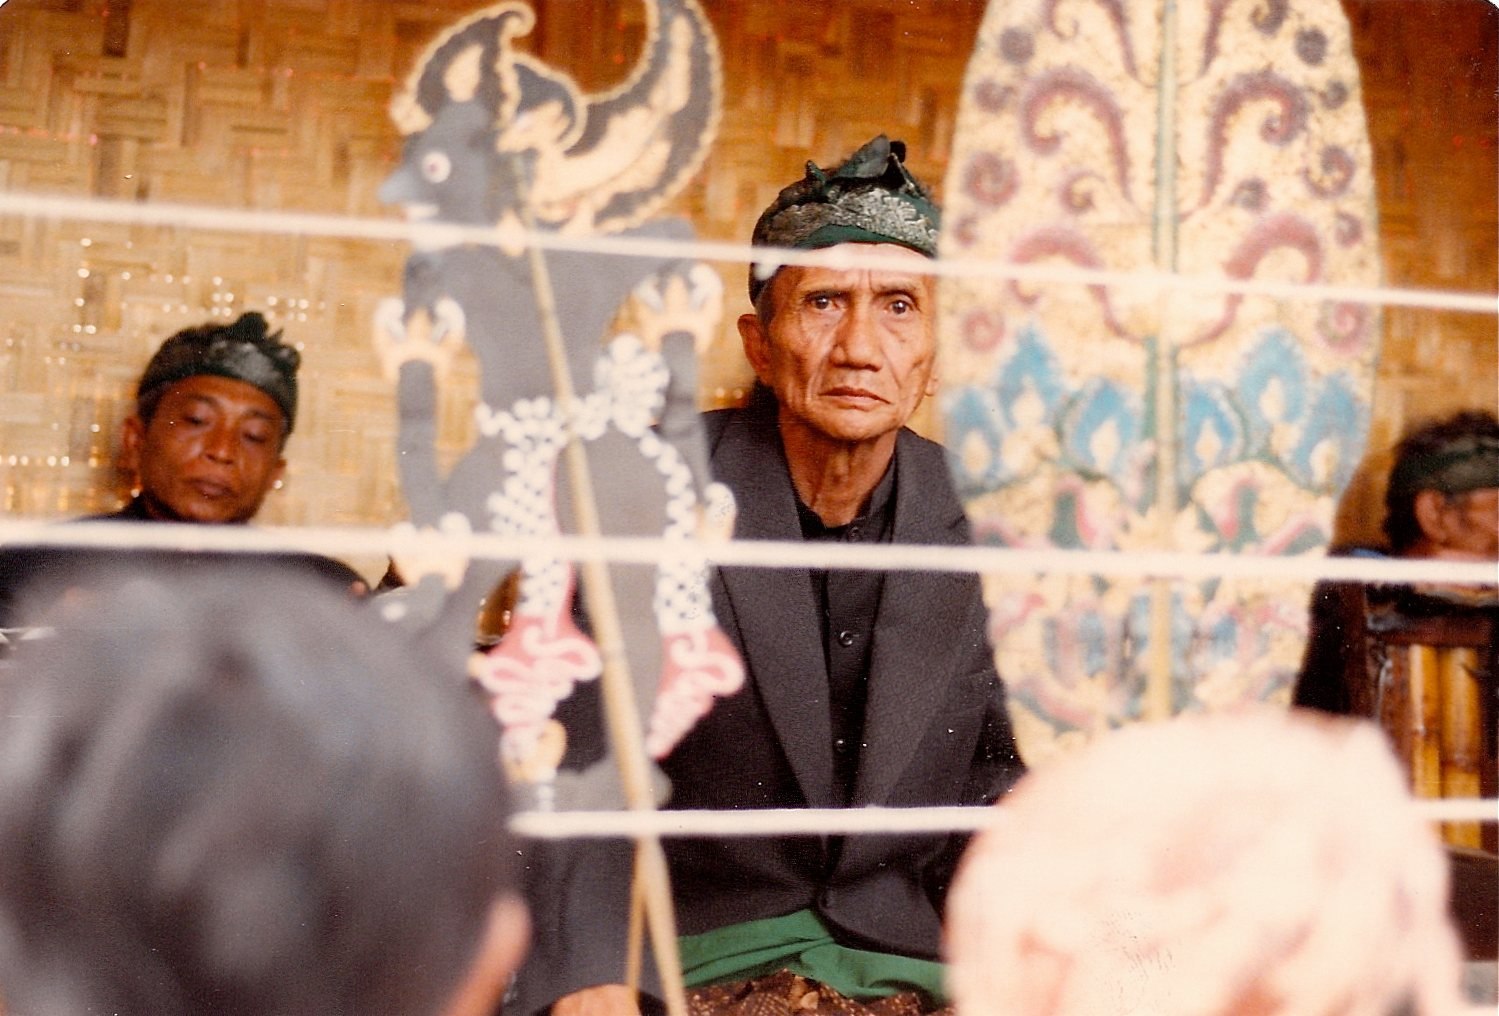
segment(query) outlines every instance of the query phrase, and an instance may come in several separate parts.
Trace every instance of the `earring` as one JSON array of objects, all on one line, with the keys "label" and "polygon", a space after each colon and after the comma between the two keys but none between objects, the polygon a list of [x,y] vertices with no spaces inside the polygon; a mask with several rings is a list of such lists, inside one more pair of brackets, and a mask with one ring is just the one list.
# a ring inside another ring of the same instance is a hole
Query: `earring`
[{"label": "earring", "polygon": [[277,490],[283,489],[284,485],[284,480],[278,479],[273,482],[273,488]]},{"label": "earring", "polygon": [[142,492],[142,488],[137,484],[132,486],[130,489],[130,496],[132,500],[139,498]]}]

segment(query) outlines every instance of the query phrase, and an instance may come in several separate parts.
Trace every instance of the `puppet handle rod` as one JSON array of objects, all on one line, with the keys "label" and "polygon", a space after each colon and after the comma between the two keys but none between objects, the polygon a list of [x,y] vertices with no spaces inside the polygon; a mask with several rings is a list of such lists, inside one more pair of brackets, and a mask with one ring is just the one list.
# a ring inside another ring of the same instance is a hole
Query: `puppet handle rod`
[{"label": "puppet handle rod", "polygon": [[[1166,0],[1161,11],[1161,42],[1158,80],[1156,176],[1152,245],[1156,269],[1171,273],[1178,269],[1178,209],[1176,187],[1177,20],[1176,0]],[[1173,548],[1177,506],[1178,432],[1176,388],[1176,341],[1173,315],[1175,294],[1163,291],[1160,296],[1161,308],[1159,333],[1153,349],[1154,403],[1157,437],[1154,516],[1157,547],[1164,552]],[[1146,720],[1163,720],[1172,715],[1173,660],[1172,593],[1176,583],[1161,576],[1150,583],[1149,615],[1150,651],[1147,658],[1143,708]]]},{"label": "puppet handle rod", "polygon": [[[618,612],[605,561],[586,558],[580,562],[583,585],[602,661],[601,690],[607,726],[622,781],[626,802],[633,811],[655,809],[639,716],[632,688]],[[548,269],[542,251],[533,244],[526,245],[535,297],[556,396],[568,423],[568,437],[564,452],[569,479],[573,489],[576,520],[580,535],[596,539],[602,533],[586,455],[572,423],[576,401]],[[659,836],[643,835],[637,838],[636,876],[643,894],[645,917],[669,1016],[688,1016],[667,867]],[[520,203],[527,232],[536,230],[527,205]]]}]

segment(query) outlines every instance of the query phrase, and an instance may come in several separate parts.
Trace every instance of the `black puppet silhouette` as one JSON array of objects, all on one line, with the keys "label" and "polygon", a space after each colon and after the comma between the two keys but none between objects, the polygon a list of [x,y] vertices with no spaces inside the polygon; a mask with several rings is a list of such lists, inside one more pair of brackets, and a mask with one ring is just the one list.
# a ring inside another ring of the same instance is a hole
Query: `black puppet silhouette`
[{"label": "black puppet silhouette", "polygon": [[[705,563],[691,556],[689,539],[700,531],[732,528],[732,495],[711,480],[695,399],[696,354],[712,335],[721,309],[722,283],[704,263],[658,258],[528,248],[527,232],[685,239],[692,235],[685,221],[650,219],[700,165],[716,129],[720,97],[717,45],[699,8],[689,0],[647,0],[649,30],[639,66],[627,81],[604,95],[584,95],[573,81],[512,46],[534,23],[533,11],[520,3],[505,3],[470,16],[433,42],[392,104],[392,117],[408,139],[401,165],[380,189],[381,200],[402,205],[411,219],[494,228],[493,243],[421,237],[405,268],[403,300],[387,300],[378,313],[375,344],[399,391],[399,470],[414,527],[540,537],[557,533],[580,495],[556,466],[569,439],[582,441],[603,534],[659,535],[682,542],[684,552],[651,569],[613,567],[611,583],[651,756],[662,758],[719,696],[742,685],[743,665],[713,618]],[[571,619],[575,569],[559,558],[541,555],[521,561],[400,561],[412,587],[386,605],[387,615],[448,646],[469,646],[479,603],[505,572],[519,563],[522,577],[510,627],[498,645],[474,654],[469,664],[503,726],[502,753],[511,772],[539,782],[559,805],[617,802],[617,784],[607,757],[582,778],[554,772],[562,751],[554,706],[602,668],[597,648]],[[470,346],[480,369],[476,440],[444,476],[435,445],[438,391],[461,342]],[[609,329],[628,302],[630,328]],[[548,334],[562,341],[549,361]]]}]

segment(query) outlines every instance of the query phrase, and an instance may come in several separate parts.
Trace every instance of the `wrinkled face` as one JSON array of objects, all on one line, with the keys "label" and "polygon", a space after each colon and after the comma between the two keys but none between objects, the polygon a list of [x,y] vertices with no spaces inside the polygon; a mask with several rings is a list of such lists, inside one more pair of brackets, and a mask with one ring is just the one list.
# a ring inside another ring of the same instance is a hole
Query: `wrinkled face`
[{"label": "wrinkled face", "polygon": [[214,523],[246,522],[257,513],[263,499],[286,468],[281,453],[286,421],[278,404],[265,393],[248,383],[210,375],[199,375],[174,383],[161,398],[149,423],[134,416],[126,420],[123,435],[124,464],[136,472],[146,510],[153,519]]},{"label": "wrinkled face", "polygon": [[745,315],[738,321],[747,356],[759,379],[777,394],[783,430],[795,426],[822,440],[854,444],[890,439],[908,421],[924,396],[935,393],[935,284],[922,270],[928,262],[923,255],[898,245],[871,245],[881,255],[911,260],[912,271],[786,266],[770,281],[773,315],[767,325],[757,315]]}]

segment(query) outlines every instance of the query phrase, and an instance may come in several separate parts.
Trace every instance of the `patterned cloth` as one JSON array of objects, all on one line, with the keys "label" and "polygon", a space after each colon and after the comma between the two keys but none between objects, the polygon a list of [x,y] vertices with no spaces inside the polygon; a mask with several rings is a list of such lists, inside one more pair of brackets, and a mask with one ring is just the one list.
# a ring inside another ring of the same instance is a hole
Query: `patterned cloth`
[{"label": "patterned cloth", "polygon": [[[209,324],[183,329],[166,340],[150,360],[138,384],[137,397],[143,403],[170,384],[198,375],[213,375],[243,382],[258,388],[278,404],[285,417],[285,432],[289,435],[295,422],[298,394],[297,373],[301,358],[297,348],[280,341],[282,331],[270,332],[265,318],[257,312],[247,312],[228,325]],[[142,410],[143,418],[150,415],[149,410]]]},{"label": "patterned cloth", "polygon": [[[905,165],[906,146],[881,134],[865,144],[837,169],[825,170],[809,160],[804,179],[786,187],[758,219],[752,235],[752,245],[814,250],[846,243],[890,243],[912,249],[928,257],[935,257],[941,214],[924,185],[909,173]],[[773,273],[756,264],[749,273],[749,296],[754,303]]]},{"label": "patterned cloth", "polygon": [[834,989],[790,972],[783,970],[760,978],[690,989],[687,993],[688,1013],[692,1016],[802,1016],[806,1014],[836,1014],[840,1016],[953,1016],[952,1006],[931,1007],[923,995],[910,991],[883,998],[864,1001],[849,999]]},{"label": "patterned cloth", "polygon": [[[1146,273],[1181,271],[1200,279],[1379,285],[1381,259],[1372,161],[1347,19],[1338,2],[1057,4],[1054,0],[998,0],[989,4],[968,70],[944,187],[943,257]],[[939,319],[942,430],[978,543],[1016,548],[1295,556],[1323,552],[1339,498],[1362,458],[1381,326],[1377,309],[1347,303],[1200,292],[1163,299],[1150,287],[1004,284],[976,275],[943,278]],[[1171,581],[1169,590],[1134,577],[986,576],[985,597],[1022,754],[1036,766],[1146,712],[1211,711],[1282,696],[1296,668],[1306,629],[1305,585],[1267,580]],[[1155,66],[1174,37],[1181,76],[1161,117]],[[1176,214],[1174,255],[1152,242],[1162,211]]]}]

